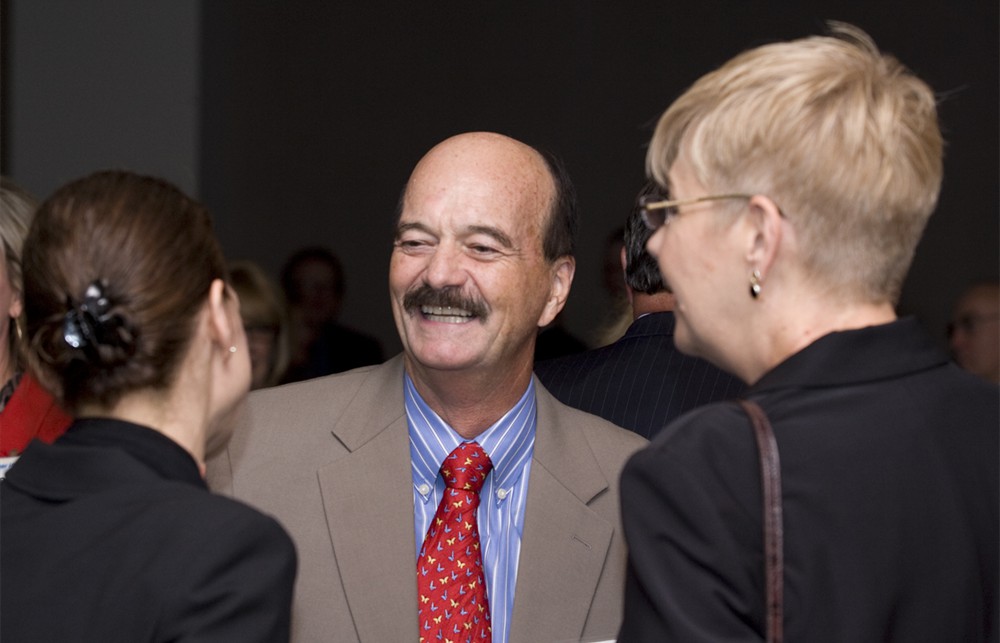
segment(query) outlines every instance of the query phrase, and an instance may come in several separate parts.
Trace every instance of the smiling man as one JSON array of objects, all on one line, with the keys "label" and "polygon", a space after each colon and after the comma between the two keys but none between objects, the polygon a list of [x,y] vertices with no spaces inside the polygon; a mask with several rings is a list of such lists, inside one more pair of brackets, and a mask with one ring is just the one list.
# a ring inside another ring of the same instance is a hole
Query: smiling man
[{"label": "smiling man", "polygon": [[561,311],[574,275],[575,206],[570,182],[558,164],[527,145],[496,133],[469,133],[452,137],[432,149],[415,167],[401,201],[390,267],[390,302],[405,352],[384,364],[253,394],[248,416],[225,455],[210,465],[210,483],[275,515],[295,538],[301,562],[293,618],[293,638],[298,641],[591,641],[614,638],[621,620],[625,553],[618,505],[618,477],[625,460],[646,442],[634,434],[557,402],[531,374],[536,333]]}]

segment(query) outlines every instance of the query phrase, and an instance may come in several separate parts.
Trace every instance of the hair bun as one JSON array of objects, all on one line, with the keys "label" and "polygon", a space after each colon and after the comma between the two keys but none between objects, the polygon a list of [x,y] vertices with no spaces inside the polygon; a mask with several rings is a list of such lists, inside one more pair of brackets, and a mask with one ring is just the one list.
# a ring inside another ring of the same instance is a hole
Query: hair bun
[{"label": "hair bun", "polygon": [[68,346],[81,352],[84,359],[94,365],[112,366],[125,361],[135,353],[135,334],[123,316],[116,312],[111,312],[114,304],[107,294],[107,282],[97,279],[88,286],[81,301],[77,304],[72,297],[67,296],[67,311],[64,318],[63,329],[63,339]]}]

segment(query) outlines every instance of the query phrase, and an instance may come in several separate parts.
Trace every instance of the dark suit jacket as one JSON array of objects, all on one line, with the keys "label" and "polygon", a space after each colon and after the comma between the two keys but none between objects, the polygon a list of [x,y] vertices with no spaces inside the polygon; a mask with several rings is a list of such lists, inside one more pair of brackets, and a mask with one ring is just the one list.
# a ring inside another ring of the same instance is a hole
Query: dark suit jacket
[{"label": "dark suit jacket", "polygon": [[183,448],[156,431],[124,422],[91,419],[76,421],[65,435],[51,445],[33,441],[0,485],[0,567],[0,635],[8,643],[72,641],[103,643],[254,641],[287,641],[295,558],[292,542],[276,522],[235,501],[208,493],[194,460]]},{"label": "dark suit jacket", "polygon": [[[305,643],[398,642],[418,640],[416,557],[409,436],[403,396],[403,361],[401,355],[382,365],[251,393],[248,421],[236,431],[227,453],[209,464],[209,483],[275,515],[294,537],[301,561],[293,615],[293,639]],[[561,405],[536,382],[537,424],[509,641],[528,643],[611,639],[621,621],[625,556],[618,502],[618,477],[626,458],[647,442],[596,417]]]},{"label": "dark suit jacket", "polygon": [[377,339],[332,321],[324,327],[323,331],[310,348],[308,361],[304,364],[289,368],[282,378],[282,383],[294,382],[346,371],[359,367],[378,364],[383,361],[383,353],[381,345]]},{"label": "dark suit jacket", "polygon": [[[785,640],[829,643],[880,641],[958,643],[998,640],[998,451],[999,389],[957,369],[910,319],[859,330],[829,334],[787,359],[747,390],[746,396],[760,403],[772,422],[780,454],[783,491]],[[734,402],[701,407],[673,423],[627,465],[622,481],[623,515],[630,553],[625,620],[619,642],[761,641],[764,624],[761,487],[757,451],[750,422]]]},{"label": "dark suit jacket", "polygon": [[697,406],[738,396],[745,386],[741,381],[703,360],[681,354],[673,344],[674,313],[662,312],[644,315],[632,323],[624,336],[613,344],[586,352],[536,363],[534,372],[550,392],[565,404],[602,417],[618,425],[650,438],[677,416]]}]

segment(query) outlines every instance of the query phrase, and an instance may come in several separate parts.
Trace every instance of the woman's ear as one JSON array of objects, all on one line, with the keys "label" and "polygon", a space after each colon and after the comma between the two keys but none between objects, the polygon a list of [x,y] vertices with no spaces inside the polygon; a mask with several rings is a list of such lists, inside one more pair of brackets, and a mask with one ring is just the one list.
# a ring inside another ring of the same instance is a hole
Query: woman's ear
[{"label": "woman's ear", "polygon": [[747,249],[747,260],[754,270],[759,272],[762,279],[770,269],[778,253],[784,231],[783,221],[784,217],[777,205],[768,196],[756,195],[750,198],[748,220],[751,227],[751,234]]},{"label": "woman's ear", "polygon": [[575,271],[575,259],[571,256],[565,256],[556,259],[551,269],[551,284],[549,298],[538,322],[538,327],[543,327],[552,322],[563,308],[568,298]]},{"label": "woman's ear", "polygon": [[220,348],[228,351],[233,344],[236,334],[235,323],[239,323],[238,316],[239,312],[238,301],[230,301],[237,296],[232,290],[228,288],[222,279],[214,279],[210,287],[208,301],[208,310],[210,331],[213,342],[217,343]]},{"label": "woman's ear", "polygon": [[9,317],[16,320],[21,314],[23,310],[23,302],[21,294],[18,290],[13,290],[8,312]]}]

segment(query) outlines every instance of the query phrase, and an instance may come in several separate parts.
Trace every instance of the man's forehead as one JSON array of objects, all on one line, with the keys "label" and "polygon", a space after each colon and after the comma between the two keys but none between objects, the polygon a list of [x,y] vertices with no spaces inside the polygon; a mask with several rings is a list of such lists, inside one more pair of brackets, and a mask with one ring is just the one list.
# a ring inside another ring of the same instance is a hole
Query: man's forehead
[{"label": "man's forehead", "polygon": [[469,213],[497,214],[506,213],[516,219],[531,218],[540,211],[546,211],[554,195],[554,186],[548,176],[526,173],[518,168],[485,172],[471,170],[466,167],[448,171],[415,174],[409,183],[402,204],[403,219],[422,216],[424,210],[445,204],[465,210]]},{"label": "man's forehead", "polygon": [[528,158],[538,154],[532,147],[518,140],[499,134],[487,132],[471,132],[451,137],[434,146],[424,157],[422,161],[440,157],[487,160],[492,158],[515,157]]},{"label": "man's forehead", "polygon": [[521,154],[487,154],[485,149],[480,153],[472,150],[462,154],[438,154],[426,157],[415,169],[408,184],[408,191],[434,191],[457,187],[461,187],[471,193],[477,192],[486,193],[509,191],[522,192],[526,190],[537,193],[553,183],[545,167],[544,160],[539,157]]}]

